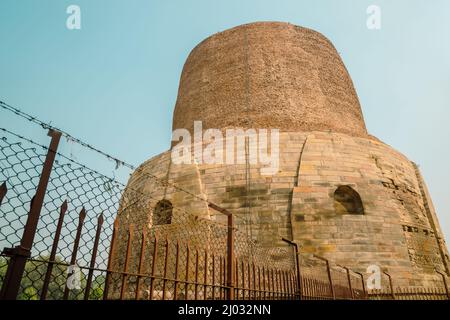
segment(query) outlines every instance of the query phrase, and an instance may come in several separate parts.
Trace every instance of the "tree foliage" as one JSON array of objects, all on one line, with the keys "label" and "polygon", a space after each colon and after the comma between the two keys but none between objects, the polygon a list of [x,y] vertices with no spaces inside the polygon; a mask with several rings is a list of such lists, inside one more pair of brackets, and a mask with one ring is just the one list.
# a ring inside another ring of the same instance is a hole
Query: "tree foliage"
[{"label": "tree foliage", "polygon": [[[40,299],[45,277],[49,263],[49,256],[40,256],[36,259],[27,261],[22,279],[18,297],[19,300],[36,300]],[[62,300],[67,279],[67,266],[60,257],[56,257],[49,283],[47,295],[47,299],[52,300]],[[102,299],[104,290],[105,278],[103,275],[96,275],[93,279],[89,295],[89,299],[96,300]],[[86,287],[87,277],[87,271],[83,270],[80,275],[80,289],[73,289],[69,291],[69,299],[79,300],[84,298],[84,292]],[[4,257],[0,257],[0,286],[2,285],[5,277],[8,265],[8,260]]]}]

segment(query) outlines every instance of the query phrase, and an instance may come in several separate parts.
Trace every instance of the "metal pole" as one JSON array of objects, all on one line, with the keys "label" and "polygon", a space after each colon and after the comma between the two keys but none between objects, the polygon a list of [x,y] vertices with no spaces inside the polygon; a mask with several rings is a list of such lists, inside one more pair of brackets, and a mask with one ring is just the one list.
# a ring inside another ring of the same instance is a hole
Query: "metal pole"
[{"label": "metal pole", "polygon": [[235,271],[234,260],[234,221],[233,214],[229,211],[216,205],[212,203],[208,203],[209,207],[217,211],[226,215],[227,217],[227,228],[228,226],[227,240],[227,298],[229,300],[234,300],[234,275]]},{"label": "metal pole", "polygon": [[[86,215],[86,211],[85,211],[84,207],[83,207],[79,215],[79,220],[73,248],[70,264],[70,266],[75,267],[76,265],[78,250],[83,226]],[[68,285],[68,282],[66,281],[65,289],[64,292],[63,296],[63,300],[67,300],[69,297],[69,291],[70,289]],[[70,276],[69,274],[67,278],[67,279],[68,280]],[[74,271],[75,273],[75,268]]]},{"label": "metal pole", "polygon": [[448,285],[446,279],[446,275],[443,273],[437,270],[434,270],[439,274],[440,274],[443,280],[444,285],[446,293],[448,299],[450,299],[450,295]]},{"label": "metal pole", "polygon": [[388,276],[389,282],[391,293],[392,299],[394,300],[396,299],[394,291],[392,279],[391,275],[384,271],[383,272],[384,274]]},{"label": "metal pole", "polygon": [[97,223],[97,225],[96,236],[95,236],[91,259],[85,291],[84,299],[87,300],[89,299],[90,291],[92,283],[93,276],[95,265],[98,250],[98,246],[100,238],[102,226],[104,221],[103,213],[102,212],[98,218]]},{"label": "metal pole", "polygon": [[299,252],[297,243],[294,242],[290,240],[283,238],[282,239],[283,241],[293,246],[294,246],[296,261],[296,267],[297,281],[298,295],[298,299],[301,300],[302,298],[301,278],[300,264],[299,261]]},{"label": "metal pole", "polygon": [[332,279],[331,271],[330,267],[329,260],[320,256],[313,254],[314,257],[326,262],[327,271],[329,282],[331,292],[333,300],[337,299],[336,298],[335,292]]},{"label": "metal pole", "polygon": [[347,267],[339,265],[336,265],[339,267],[344,269],[345,271],[346,269],[348,283],[349,287],[350,295],[351,299],[354,300],[354,294],[352,288],[350,272],[350,269]]},{"label": "metal pole", "polygon": [[359,275],[360,275],[361,279],[362,287],[364,295],[364,298],[367,298],[368,294],[366,291],[365,282],[363,274],[359,272],[354,272]]},{"label": "metal pole", "polygon": [[61,137],[61,133],[50,129],[47,135],[51,137],[51,140],[41,174],[36,193],[31,202],[30,211],[28,215],[20,245],[13,248],[4,248],[3,254],[11,257],[1,290],[0,299],[7,300],[16,300],[27,260],[31,255],[31,250],[33,243],[48,183],[59,143]]},{"label": "metal pole", "polygon": [[233,265],[234,259],[234,226],[233,215],[229,213],[228,218],[228,228],[227,251],[227,273],[228,299],[233,301],[234,297],[234,283],[233,279],[234,271],[234,263]]},{"label": "metal pole", "polygon": [[44,281],[40,299],[45,301],[47,295],[49,283],[50,281],[56,255],[62,227],[65,213],[67,210],[67,201],[64,201],[60,209],[60,215],[58,221],[57,227],[54,238],[50,256]]},{"label": "metal pole", "polygon": [[6,182],[3,182],[1,186],[0,187],[0,207],[1,205],[3,200],[7,192],[7,189]]},{"label": "metal pole", "polygon": [[115,249],[117,236],[118,236],[119,228],[119,222],[116,217],[114,222],[113,229],[113,231],[111,239],[110,249],[108,258],[107,271],[105,281],[103,297],[103,301],[108,299],[109,289],[110,283],[112,279],[112,269],[114,258]]}]

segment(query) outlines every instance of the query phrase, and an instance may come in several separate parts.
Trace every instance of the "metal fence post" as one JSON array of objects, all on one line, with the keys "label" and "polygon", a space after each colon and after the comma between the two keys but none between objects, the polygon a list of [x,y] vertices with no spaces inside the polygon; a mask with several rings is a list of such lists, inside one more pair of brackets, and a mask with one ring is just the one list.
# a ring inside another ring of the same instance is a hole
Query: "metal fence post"
[{"label": "metal fence post", "polygon": [[320,256],[313,254],[314,257],[326,262],[327,271],[329,282],[329,284],[333,300],[337,299],[336,298],[336,296],[332,279],[331,271],[330,267],[329,260]]},{"label": "metal fence post", "polygon": [[294,247],[296,260],[296,268],[297,282],[296,280],[298,291],[298,299],[301,300],[302,298],[301,278],[300,264],[299,259],[299,252],[297,243],[294,242],[290,240],[283,238],[281,239]]},{"label": "metal fence post", "polygon": [[227,280],[228,294],[227,298],[230,300],[234,300],[234,282],[233,280],[234,270],[234,226],[233,215],[230,213],[228,216],[228,225],[227,248]]},{"label": "metal fence post", "polygon": [[51,138],[51,140],[42,170],[37,188],[36,193],[31,202],[30,210],[21,240],[20,245],[13,248],[3,248],[3,254],[11,257],[2,287],[0,295],[0,299],[9,300],[16,300],[27,260],[31,255],[31,250],[33,243],[48,183],[52,169],[61,136],[60,132],[53,130],[49,130],[48,134]]},{"label": "metal fence post", "polygon": [[5,196],[7,192],[7,187],[6,182],[3,182],[1,186],[0,187],[0,206],[1,206],[3,199]]},{"label": "metal fence post", "polygon": [[392,279],[391,275],[384,271],[382,272],[387,276],[388,276],[390,288],[391,294],[392,299],[394,300],[396,299],[394,290],[393,285]]},{"label": "metal fence post", "polygon": [[[86,211],[85,211],[84,207],[83,207],[80,212],[78,220],[78,224],[76,232],[76,234],[72,251],[70,266],[74,268],[74,272],[75,272],[75,268],[77,264],[77,258],[79,245],[83,226],[86,215]],[[67,300],[69,297],[69,290],[71,290],[71,288],[69,288],[69,284],[68,281],[70,276],[68,273],[66,283],[63,295],[63,300]]]},{"label": "metal fence post", "polygon": [[228,230],[227,235],[227,300],[234,300],[234,275],[235,271],[234,260],[234,223],[233,214],[229,211],[214,204],[209,202],[208,205],[211,208],[217,211],[226,215],[227,217],[227,226]]},{"label": "metal fence post", "polygon": [[59,241],[65,213],[67,210],[67,200],[63,202],[60,208],[60,213],[55,234],[52,247],[51,252],[43,285],[40,298],[42,300],[46,300],[49,285],[56,256]]},{"label": "metal fence post", "polygon": [[110,283],[112,280],[113,271],[112,270],[114,259],[115,248],[119,230],[119,222],[116,217],[114,222],[112,235],[111,240],[109,253],[108,258],[107,271],[106,273],[104,289],[103,294],[103,300],[107,300],[108,299],[109,289]]},{"label": "metal fence post", "polygon": [[443,273],[437,270],[434,270],[439,274],[440,274],[443,280],[444,286],[446,293],[448,299],[450,300],[450,294],[448,286],[446,279],[446,275]]},{"label": "metal fence post", "polygon": [[345,270],[346,270],[347,277],[348,283],[350,294],[351,299],[354,300],[354,293],[352,288],[351,279],[350,270],[349,268],[344,266],[338,265],[340,267],[344,269]]},{"label": "metal fence post", "polygon": [[364,297],[364,298],[368,298],[368,294],[366,290],[365,282],[363,274],[360,272],[354,272],[359,275],[360,275],[361,279],[362,286]]}]

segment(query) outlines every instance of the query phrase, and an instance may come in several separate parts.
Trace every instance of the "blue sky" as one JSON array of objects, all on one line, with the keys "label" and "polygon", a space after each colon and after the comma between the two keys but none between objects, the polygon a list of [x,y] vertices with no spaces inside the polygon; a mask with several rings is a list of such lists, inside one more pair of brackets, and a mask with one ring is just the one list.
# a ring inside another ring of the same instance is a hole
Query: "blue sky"
[{"label": "blue sky", "polygon": [[[170,142],[172,113],[175,104],[180,74],[187,55],[194,46],[209,35],[243,23],[258,21],[284,21],[314,29],[324,34],[334,43],[349,71],[359,96],[369,131],[419,164],[431,192],[446,236],[450,237],[450,199],[448,189],[450,178],[450,126],[448,122],[450,114],[450,2],[445,0],[422,1],[404,0],[375,1],[355,0],[288,1],[246,0],[209,1],[205,0],[178,1],[110,0],[0,0],[0,99],[24,110],[130,163],[137,164],[167,149]],[[0,110],[0,126],[31,136],[43,143],[49,142],[43,131]],[[382,14],[382,30],[368,30],[366,26],[366,8],[373,3],[380,6]],[[81,30],[67,30],[66,25],[66,9],[71,3],[81,7]],[[67,143],[61,146],[64,152],[82,153],[81,148]],[[102,160],[88,158],[89,162],[98,167]]]}]

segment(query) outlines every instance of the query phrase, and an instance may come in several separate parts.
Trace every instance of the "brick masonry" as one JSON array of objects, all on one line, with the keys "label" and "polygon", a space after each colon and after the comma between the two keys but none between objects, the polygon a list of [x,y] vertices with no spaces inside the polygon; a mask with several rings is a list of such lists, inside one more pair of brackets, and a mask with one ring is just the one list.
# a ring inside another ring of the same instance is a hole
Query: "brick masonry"
[{"label": "brick masonry", "polygon": [[[280,170],[275,176],[261,176],[258,165],[250,165],[250,188],[248,194],[245,176],[245,165],[170,165],[170,152],[166,152],[151,159],[142,165],[130,179],[129,186],[152,192],[155,199],[169,199],[173,205],[208,219],[219,220],[224,218],[207,208],[205,202],[169,187],[163,188],[156,186],[154,180],[145,177],[149,173],[201,196],[230,210],[243,219],[250,213],[253,225],[252,236],[261,246],[282,246],[280,236],[292,237],[301,245],[303,254],[318,254],[364,273],[369,265],[376,264],[391,273],[399,284],[421,285],[436,278],[434,268],[445,271],[444,261],[448,264],[448,253],[439,226],[432,227],[430,218],[437,220],[434,210],[427,203],[432,203],[428,195],[420,191],[426,187],[416,174],[416,167],[406,157],[380,141],[368,138],[352,137],[345,134],[317,132],[301,133],[286,132],[280,134]],[[334,191],[341,185],[350,186],[359,193],[364,207],[364,215],[337,214],[334,207]],[[150,211],[136,210],[134,216],[128,216],[126,221],[152,226]],[[177,223],[177,212],[174,212],[173,222]],[[442,255],[437,242],[439,241],[443,249]]]},{"label": "brick masonry", "polygon": [[[280,169],[274,176],[261,176],[259,165],[234,164],[209,165],[205,164],[176,165],[170,162],[170,150],[143,163],[129,180],[129,188],[152,194],[152,198],[141,209],[119,212],[119,221],[152,227],[152,211],[158,199],[169,199],[175,208],[181,208],[203,218],[224,222],[223,217],[208,209],[205,202],[169,186],[163,187],[147,176],[154,175],[232,211],[237,217],[252,220],[251,236],[260,246],[275,247],[282,245],[281,236],[292,238],[301,245],[302,254],[306,256],[314,253],[363,273],[369,265],[376,264],[391,274],[398,285],[424,286],[440,280],[433,269],[448,271],[449,256],[431,199],[417,166],[400,153],[367,133],[357,97],[349,76],[336,50],[326,38],[314,31],[282,23],[255,23],[234,28],[208,38],[193,50],[184,67],[173,122],[174,128],[191,128],[194,120],[203,120],[205,126],[222,129],[231,127],[280,128]],[[340,186],[349,186],[359,194],[364,210],[363,215],[345,214],[335,209],[334,191]],[[172,222],[182,221],[175,211]]]}]

